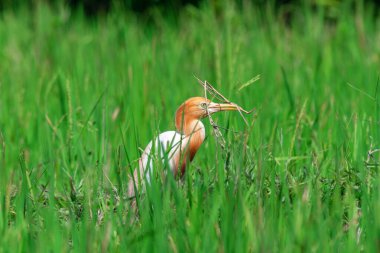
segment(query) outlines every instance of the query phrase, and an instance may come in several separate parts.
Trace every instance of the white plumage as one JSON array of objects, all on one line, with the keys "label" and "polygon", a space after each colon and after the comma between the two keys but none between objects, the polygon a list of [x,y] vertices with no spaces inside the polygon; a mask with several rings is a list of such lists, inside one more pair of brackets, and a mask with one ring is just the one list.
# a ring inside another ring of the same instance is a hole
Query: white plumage
[{"label": "white plumage", "polygon": [[182,135],[175,131],[167,131],[162,133],[155,139],[154,143],[156,144],[152,147],[153,140],[152,142],[151,140],[143,152],[141,156],[140,164],[139,165],[141,170],[139,171],[144,171],[147,181],[150,182],[150,178],[153,171],[153,167],[154,161],[159,161],[160,159],[164,165],[167,162],[172,172],[174,168],[174,161],[173,157],[179,154],[181,148],[181,143],[186,142],[186,136]]},{"label": "white plumage", "polygon": [[[154,141],[155,145],[152,148],[153,141],[150,141],[145,149],[142,154],[139,163],[140,168],[140,172],[144,171],[145,176],[148,182],[150,182],[150,178],[153,172],[154,164],[155,161],[163,162],[161,163],[169,165],[170,170],[174,173],[176,168],[176,163],[180,158],[182,152],[187,149],[189,145],[189,141],[192,136],[187,136],[179,133],[175,131],[167,131],[160,134]],[[205,132],[204,125],[199,120],[198,127],[202,141],[205,137]]]}]

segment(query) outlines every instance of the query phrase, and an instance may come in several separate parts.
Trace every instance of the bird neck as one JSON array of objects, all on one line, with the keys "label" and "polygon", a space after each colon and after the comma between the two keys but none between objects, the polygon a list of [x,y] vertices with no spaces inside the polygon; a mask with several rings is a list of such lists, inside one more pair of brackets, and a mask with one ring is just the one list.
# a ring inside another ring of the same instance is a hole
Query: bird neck
[{"label": "bird neck", "polygon": [[188,114],[184,113],[184,111],[180,108],[179,108],[176,113],[176,117],[175,118],[176,122],[176,127],[177,131],[187,136],[198,134],[200,134],[196,132],[202,131],[204,130],[204,126],[203,124],[198,118]]},{"label": "bird neck", "polygon": [[177,131],[183,134],[187,137],[189,137],[189,139],[190,143],[188,144],[190,149],[191,157],[192,159],[198,149],[203,142],[205,137],[205,128],[202,122],[198,118],[191,116],[193,115],[184,114],[182,110],[178,110],[176,114],[176,127]]},{"label": "bird neck", "polygon": [[203,124],[199,118],[192,116],[194,115],[184,113],[183,107],[180,107],[176,113],[176,127],[177,131],[184,135],[186,140],[185,144],[184,155],[181,164],[178,164],[179,160],[177,162],[180,175],[184,174],[187,163],[187,161],[192,161],[196,153],[205,139],[205,128]]}]

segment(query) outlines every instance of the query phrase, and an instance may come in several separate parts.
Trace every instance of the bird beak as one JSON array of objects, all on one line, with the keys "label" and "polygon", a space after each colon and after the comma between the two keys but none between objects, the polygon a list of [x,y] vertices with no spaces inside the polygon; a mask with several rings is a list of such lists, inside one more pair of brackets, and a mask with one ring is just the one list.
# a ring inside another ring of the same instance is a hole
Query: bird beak
[{"label": "bird beak", "polygon": [[210,114],[221,111],[236,111],[242,108],[234,104],[223,104],[215,103],[211,102],[208,107],[208,110]]}]

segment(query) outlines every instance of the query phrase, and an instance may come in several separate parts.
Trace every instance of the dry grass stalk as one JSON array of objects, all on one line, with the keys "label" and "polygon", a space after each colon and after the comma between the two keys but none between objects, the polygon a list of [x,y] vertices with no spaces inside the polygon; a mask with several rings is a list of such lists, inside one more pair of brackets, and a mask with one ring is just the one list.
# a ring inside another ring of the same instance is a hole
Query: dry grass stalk
[{"label": "dry grass stalk", "polygon": [[[218,91],[209,83],[205,80],[206,81],[201,81],[199,78],[195,77],[200,85],[204,88],[204,96],[207,100],[207,93],[208,93],[212,96],[213,100],[214,98],[218,100],[223,103],[226,103],[231,104],[236,106],[240,114],[244,121],[247,126],[249,125],[246,119],[243,114],[243,113],[248,114],[253,113],[254,109],[247,111],[237,104],[232,102],[224,96]],[[214,134],[219,144],[222,148],[224,151],[225,149],[226,142],[220,130],[220,128],[213,120],[210,114],[208,114],[209,121],[213,129]]]}]

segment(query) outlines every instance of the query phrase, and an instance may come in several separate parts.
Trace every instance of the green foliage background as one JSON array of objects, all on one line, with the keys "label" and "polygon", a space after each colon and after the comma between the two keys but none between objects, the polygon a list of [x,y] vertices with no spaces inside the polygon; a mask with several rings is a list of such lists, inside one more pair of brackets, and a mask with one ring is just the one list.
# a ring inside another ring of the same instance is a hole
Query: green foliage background
[{"label": "green foliage background", "polygon": [[[216,252],[378,252],[380,248],[380,194],[379,183],[380,113],[379,107],[380,23],[372,8],[359,3],[338,3],[334,8],[302,6],[292,13],[291,20],[270,5],[259,9],[248,3],[241,10],[230,3],[215,5],[202,4],[199,8],[187,7],[175,18],[161,11],[153,11],[151,20],[143,21],[132,13],[113,10],[99,18],[88,20],[79,12],[73,12],[63,6],[54,8],[42,3],[31,9],[4,10],[0,18],[0,245],[2,252],[64,252],[68,251],[155,252]],[[188,97],[204,94],[193,75],[209,81],[232,100],[247,108],[256,106],[257,114],[248,118],[250,126],[246,126],[237,113],[227,113],[214,116],[219,125],[229,129],[223,132],[229,146],[228,157],[219,147],[206,120],[208,136],[181,183],[170,177],[162,180],[158,169],[157,177],[139,199],[140,209],[138,219],[129,208],[130,200],[126,197],[127,175],[136,165],[141,149],[159,132],[174,128],[174,111]],[[241,85],[259,73],[262,79],[238,92]]]}]

